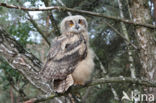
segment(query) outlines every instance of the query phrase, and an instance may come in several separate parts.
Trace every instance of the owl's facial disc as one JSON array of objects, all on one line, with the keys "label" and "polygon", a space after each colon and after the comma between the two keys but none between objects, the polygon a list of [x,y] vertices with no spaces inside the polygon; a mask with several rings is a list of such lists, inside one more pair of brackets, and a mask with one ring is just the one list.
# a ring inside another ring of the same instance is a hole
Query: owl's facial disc
[{"label": "owl's facial disc", "polygon": [[83,16],[79,15],[75,15],[73,16],[68,16],[62,20],[61,24],[60,25],[60,29],[62,34],[71,33],[78,33],[78,34],[83,32],[87,32],[88,31],[87,28],[88,30],[88,25],[86,20]]},{"label": "owl's facial disc", "polygon": [[75,21],[71,20],[67,21],[67,26],[68,32],[77,33],[78,33],[86,31],[86,25],[84,20],[83,19],[79,19],[77,20],[73,20]]}]

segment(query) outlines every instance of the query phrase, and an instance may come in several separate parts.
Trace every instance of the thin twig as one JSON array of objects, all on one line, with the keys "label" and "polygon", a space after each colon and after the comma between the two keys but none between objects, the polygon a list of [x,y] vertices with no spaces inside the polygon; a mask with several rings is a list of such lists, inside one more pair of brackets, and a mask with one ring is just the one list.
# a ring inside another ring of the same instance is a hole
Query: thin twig
[{"label": "thin twig", "polygon": [[37,30],[41,35],[47,43],[48,45],[49,47],[50,45],[50,43],[46,37],[44,32],[40,29],[37,23],[32,19],[31,15],[27,12],[26,12],[28,15],[29,16],[29,20]]},{"label": "thin twig", "polygon": [[54,18],[53,14],[51,13],[49,13],[50,19],[51,22],[54,29],[54,34],[58,36],[61,35],[59,31],[59,28],[57,24],[55,19]]},{"label": "thin twig", "polygon": [[[60,0],[55,0],[63,6],[66,7],[66,5]],[[67,12],[69,16],[72,16],[71,12]]]},{"label": "thin twig", "polygon": [[132,47],[135,47],[133,48],[138,49],[137,46],[132,43],[126,38],[122,35],[124,34],[122,34],[115,28],[110,24],[106,22],[103,23],[107,24],[110,28],[112,28],[113,31],[117,33],[117,35],[118,35],[125,40],[128,44],[132,45]]},{"label": "thin twig", "polygon": [[[54,20],[53,12],[51,11],[47,11],[47,15],[49,16],[53,29],[53,34],[57,36],[59,36],[60,35],[59,28],[57,24],[55,18]],[[51,6],[49,4],[49,0],[43,0],[44,3],[46,7]]]},{"label": "thin twig", "polygon": [[[42,28],[39,28],[38,24],[35,22],[31,16],[28,11],[25,11],[29,17],[29,19],[28,19],[37,30],[41,35],[43,39],[47,42],[48,46],[50,46],[50,43],[46,37],[45,34],[41,29]],[[22,4],[19,0],[16,0],[21,6]]]},{"label": "thin twig", "polygon": [[[124,36],[127,41],[126,44],[127,44],[128,52],[128,57],[130,64],[131,77],[134,78],[136,78],[135,66],[134,65],[134,60],[132,56],[132,51],[130,51],[130,46],[128,45],[130,41],[129,35],[126,27],[125,23],[121,22],[121,26]],[[123,8],[122,9],[122,4],[120,0],[118,0],[119,9],[120,13],[120,17],[123,18],[124,18],[124,15],[122,10]]]}]

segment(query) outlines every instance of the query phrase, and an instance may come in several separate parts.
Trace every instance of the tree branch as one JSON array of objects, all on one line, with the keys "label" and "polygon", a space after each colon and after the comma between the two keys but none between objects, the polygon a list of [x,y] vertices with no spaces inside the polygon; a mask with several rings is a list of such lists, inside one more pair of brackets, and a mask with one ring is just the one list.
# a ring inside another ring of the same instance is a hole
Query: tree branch
[{"label": "tree branch", "polygon": [[46,93],[52,92],[52,90],[49,85],[50,84],[45,83],[45,82],[40,80],[40,77],[39,72],[42,67],[42,63],[34,56],[30,53],[28,52],[19,44],[17,42],[14,38],[10,37],[8,33],[1,27],[0,28],[0,56],[2,56],[10,65],[11,66],[15,69],[16,69],[24,75],[27,80],[37,88]]},{"label": "tree branch", "polygon": [[94,16],[101,17],[114,20],[122,22],[129,24],[132,24],[136,26],[141,26],[146,27],[152,29],[156,29],[156,26],[155,26],[151,24],[146,24],[140,23],[126,19],[118,18],[120,17],[109,16],[103,13],[98,13],[89,11],[81,10],[74,9],[65,7],[58,6],[54,6],[42,8],[28,8],[22,7],[11,5],[9,5],[5,3],[0,3],[0,6],[7,7],[5,8],[10,8],[19,9],[25,11],[42,11],[55,10],[68,11],[77,13],[89,15]]},{"label": "tree branch", "polygon": [[[135,78],[127,77],[110,77],[108,78],[101,78],[93,81],[84,86],[72,87],[68,92],[68,93],[70,92],[74,92],[86,87],[93,86],[100,84],[113,83],[129,83],[141,85],[149,87],[156,87],[156,82],[154,82],[147,80],[143,80]],[[30,100],[33,100],[33,102],[36,102],[34,103],[44,101],[55,98],[55,97],[59,97],[65,95],[67,95],[67,93],[63,93],[65,94],[57,94],[47,95],[43,95],[36,97],[34,97]]]},{"label": "tree branch", "polygon": [[51,45],[47,38],[46,37],[44,32],[40,29],[38,25],[33,19],[29,13],[30,12],[25,12],[28,14],[29,18],[29,20],[37,30],[41,35],[48,45],[49,47]]}]

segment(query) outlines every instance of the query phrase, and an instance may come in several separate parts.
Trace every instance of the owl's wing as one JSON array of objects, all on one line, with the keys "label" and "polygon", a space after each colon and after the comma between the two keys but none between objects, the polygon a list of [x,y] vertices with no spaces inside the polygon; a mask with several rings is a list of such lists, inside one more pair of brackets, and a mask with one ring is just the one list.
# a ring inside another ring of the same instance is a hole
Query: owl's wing
[{"label": "owl's wing", "polygon": [[52,80],[62,80],[66,78],[67,76],[67,75],[71,74],[74,70],[79,61],[80,61],[85,58],[85,57],[87,53],[87,47],[86,42],[83,36],[79,36],[81,37],[79,39],[74,41],[75,42],[70,42],[69,38],[73,38],[72,37],[60,36],[62,37],[55,38],[53,42],[52,47],[49,51],[48,57],[43,69],[42,74],[45,81]]}]

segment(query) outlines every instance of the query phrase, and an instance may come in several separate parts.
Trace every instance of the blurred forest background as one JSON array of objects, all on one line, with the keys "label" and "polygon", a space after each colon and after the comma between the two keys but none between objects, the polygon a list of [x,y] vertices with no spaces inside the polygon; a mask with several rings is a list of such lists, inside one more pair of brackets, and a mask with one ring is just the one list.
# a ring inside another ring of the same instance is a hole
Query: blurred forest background
[{"label": "blurred forest background", "polygon": [[[70,8],[95,12],[98,13],[103,13],[106,15],[124,19],[134,21],[134,23],[121,22],[122,20],[108,18],[95,16],[86,14],[82,14],[71,12],[73,16],[74,14],[83,15],[87,19],[89,27],[88,29],[89,31],[90,43],[96,54],[95,63],[96,63],[95,70],[93,74],[93,81],[99,78],[120,77],[125,77],[138,78],[142,79],[145,78],[151,81],[155,80],[156,74],[155,75],[156,63],[156,34],[155,30],[156,12],[156,0],[61,0],[63,1],[57,0],[1,0],[0,3],[6,3],[9,5],[13,5],[20,6],[28,8],[38,7],[59,6],[63,6],[62,3],[67,7]],[[67,12],[62,10],[44,11],[26,11],[11,9],[0,6],[0,25],[24,47],[28,51],[32,53],[43,62],[45,61],[47,53],[49,49],[48,42],[51,42],[53,38],[60,35],[58,30],[60,21],[69,14]],[[113,83],[101,84],[89,87],[82,89],[77,93],[72,95],[72,100],[70,101],[69,97],[58,97],[52,100],[47,100],[42,103],[81,103],[81,102],[86,103],[133,103],[129,101],[121,101],[122,95],[123,97],[122,91],[129,93],[136,89],[144,94],[144,86],[136,85],[129,83]],[[0,103],[18,103],[22,97],[27,96],[31,97],[40,95],[40,91],[30,84],[18,71],[14,69],[1,57],[4,57],[0,55]],[[154,25],[152,27],[144,26],[136,26],[135,22]],[[153,89],[150,93],[156,93]],[[151,76],[150,72],[153,71]]]}]

